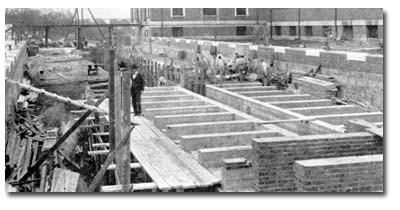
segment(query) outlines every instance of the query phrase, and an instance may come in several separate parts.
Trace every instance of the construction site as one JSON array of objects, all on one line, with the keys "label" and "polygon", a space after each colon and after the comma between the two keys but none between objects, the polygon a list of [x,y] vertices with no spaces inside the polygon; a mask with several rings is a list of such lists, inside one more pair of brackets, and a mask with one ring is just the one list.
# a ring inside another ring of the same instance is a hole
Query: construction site
[{"label": "construction site", "polygon": [[[131,17],[125,20],[102,21],[88,8],[73,8],[63,23],[41,23],[12,22],[24,9],[6,10],[5,65],[5,140],[6,192],[288,192],[384,192],[384,94],[383,9],[319,9],[215,8],[128,8]],[[133,83],[137,73],[143,76],[144,86],[139,102],[143,110],[138,114],[133,104]]]}]

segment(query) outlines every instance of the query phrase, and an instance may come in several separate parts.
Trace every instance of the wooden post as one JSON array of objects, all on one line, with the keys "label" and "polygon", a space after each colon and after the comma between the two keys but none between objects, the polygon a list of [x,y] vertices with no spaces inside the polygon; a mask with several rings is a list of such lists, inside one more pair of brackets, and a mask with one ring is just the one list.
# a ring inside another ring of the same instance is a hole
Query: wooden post
[{"label": "wooden post", "polygon": [[154,68],[154,64],[153,60],[150,60],[150,68],[149,66],[150,70],[150,82],[149,86],[152,87],[154,86],[154,72],[153,74]]},{"label": "wooden post", "polygon": [[[121,72],[122,78],[121,85],[122,91],[121,89],[122,98],[121,107],[121,117],[122,121],[121,130],[121,138],[125,134],[129,132],[131,119],[130,109],[131,105],[130,94],[130,88],[131,84],[130,73],[129,71]],[[119,159],[117,161],[117,169],[120,168],[120,172],[119,170],[121,184],[123,185],[123,192],[130,192],[130,152],[131,154],[130,147],[130,142],[128,139],[125,143],[118,154]]]},{"label": "wooden post", "polygon": [[204,88],[205,80],[205,70],[204,68],[200,66],[200,76],[201,74],[200,83],[200,93],[203,97],[205,94],[205,90],[204,92],[205,86]]},{"label": "wooden post", "polygon": [[47,25],[45,28],[45,47],[48,48],[48,40],[49,32],[49,28]]},{"label": "wooden post", "polygon": [[186,88],[187,84],[186,86],[186,82],[187,78],[185,74],[186,74],[185,68],[186,68],[184,64],[183,63],[180,67],[180,84],[182,88]]},{"label": "wooden post", "polygon": [[77,30],[78,39],[77,40],[77,49],[81,50],[82,48],[83,50],[82,37],[81,31],[82,31],[81,27],[78,27]]},{"label": "wooden post", "polygon": [[155,68],[155,86],[158,86],[158,78],[160,77],[159,72],[159,66],[158,62],[155,62],[154,66]]},{"label": "wooden post", "polygon": [[194,85],[194,89],[195,93],[200,93],[199,84],[199,69],[200,69],[197,61],[195,64],[195,74]]},{"label": "wooden post", "polygon": [[115,147],[115,84],[114,86],[115,80],[115,71],[114,67],[115,67],[114,63],[115,57],[115,49],[113,49],[110,45],[109,54],[108,64],[109,66],[109,114],[109,136],[110,148],[112,151]]}]

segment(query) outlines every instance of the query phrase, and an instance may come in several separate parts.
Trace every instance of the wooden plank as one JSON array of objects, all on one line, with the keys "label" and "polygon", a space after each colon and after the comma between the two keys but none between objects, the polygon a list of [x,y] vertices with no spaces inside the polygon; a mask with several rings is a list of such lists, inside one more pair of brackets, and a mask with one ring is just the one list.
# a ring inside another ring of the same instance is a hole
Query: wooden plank
[{"label": "wooden plank", "polygon": [[[152,145],[151,148],[153,151],[153,156],[151,156],[151,153],[148,153],[148,159],[150,159],[153,164],[157,166],[157,169],[162,177],[163,177],[171,187],[175,189],[178,188],[192,188],[196,187],[195,182],[186,174],[182,173],[182,170],[175,162],[170,160],[169,155],[171,151],[167,151],[159,145],[158,141],[152,141],[159,139],[157,135],[152,132],[147,126],[143,126],[143,130],[139,130],[142,137],[148,135],[144,140],[149,142],[149,145]],[[154,154],[158,154],[155,158]]]},{"label": "wooden plank", "polygon": [[264,102],[268,103],[269,102],[278,102],[285,101],[302,100],[309,100],[314,98],[309,94],[294,94],[292,95],[286,95],[268,96],[262,96],[250,97],[250,98]]},{"label": "wooden plank", "polygon": [[163,108],[181,107],[188,106],[200,106],[205,105],[205,102],[201,100],[171,100],[167,101],[151,102],[142,102],[142,106],[146,109]]},{"label": "wooden plank", "polygon": [[[131,163],[129,165],[131,170],[132,169],[137,169],[142,168],[142,165],[139,163]],[[116,169],[116,165],[114,164],[112,164],[108,166],[107,170],[114,170]]]},{"label": "wooden plank", "polygon": [[91,135],[96,136],[109,136],[109,132],[101,132],[97,133],[94,133]]},{"label": "wooden plank", "polygon": [[241,120],[237,121],[228,121],[212,122],[190,123],[179,124],[167,125],[167,135],[173,139],[177,139],[184,135],[192,135],[196,134],[215,133],[227,132],[240,131],[247,131],[255,129],[255,123],[251,121],[245,120]]},{"label": "wooden plank", "polygon": [[291,91],[275,90],[273,91],[250,91],[236,92],[236,93],[241,95],[250,97],[265,96],[285,95],[291,95],[295,94]]},{"label": "wooden plank", "polygon": [[97,150],[93,151],[88,151],[88,155],[94,156],[95,155],[108,155],[110,151],[108,150]]},{"label": "wooden plank", "polygon": [[293,108],[288,110],[299,113],[308,116],[323,115],[340,114],[357,113],[366,112],[360,108],[354,105],[334,105],[332,106],[323,106],[315,107],[297,108]]},{"label": "wooden plank", "polygon": [[184,95],[180,94],[182,95],[178,95],[160,96],[143,96],[142,98],[142,102],[155,102],[160,101],[177,100],[190,100],[194,99],[190,96],[188,95]]},{"label": "wooden plank", "polygon": [[167,90],[163,91],[154,91],[146,92],[148,91],[143,92],[143,97],[156,96],[168,96],[179,95],[183,95],[183,92],[175,90]]},{"label": "wooden plank", "polygon": [[92,144],[93,149],[94,148],[99,147],[110,147],[110,143],[94,143],[96,144]]},{"label": "wooden plank", "polygon": [[51,192],[76,192],[76,191],[78,184],[79,177],[79,173],[73,172],[68,170],[57,168],[55,168],[54,171],[52,184],[51,188]]},{"label": "wooden plank", "polygon": [[383,128],[370,128],[366,129],[367,132],[380,136],[382,138],[383,138],[384,132]]},{"label": "wooden plank", "polygon": [[[157,187],[156,183],[152,182],[147,182],[149,183],[138,183],[130,184],[130,188],[132,192],[137,191],[150,190],[157,189]],[[123,188],[122,185],[112,185],[110,186],[102,186],[101,189],[102,192],[122,192]]]},{"label": "wooden plank", "polygon": [[314,100],[299,100],[293,101],[275,102],[270,102],[271,105],[274,105],[282,108],[286,108],[288,109],[292,108],[315,107],[330,106],[334,104],[334,102],[328,99],[318,99]]},{"label": "wooden plank", "polygon": [[275,86],[252,86],[248,87],[235,87],[223,88],[226,90],[233,92],[251,91],[272,91],[277,90],[277,87]]},{"label": "wooden plank", "polygon": [[224,83],[222,84],[222,88],[241,87],[253,87],[262,86],[262,84],[258,82],[238,82],[236,83]]},{"label": "wooden plank", "polygon": [[165,134],[158,129],[152,126],[151,122],[147,120],[143,120],[143,123],[147,124],[150,129],[159,137],[159,141],[157,143],[162,145],[165,149],[165,151],[168,151],[169,156],[175,163],[179,163],[180,167],[186,172],[184,173],[190,174],[191,177],[196,180],[197,185],[201,187],[205,187],[220,183],[221,180],[217,178],[204,168],[195,160],[188,154],[176,146],[176,144],[171,141]]},{"label": "wooden plank", "polygon": [[167,115],[155,116],[154,119],[154,124],[158,127],[165,127],[165,125],[170,124],[195,123],[193,122],[209,122],[226,121],[235,120],[235,115],[231,113],[227,112],[212,112],[210,113],[203,113],[189,114]]},{"label": "wooden plank", "polygon": [[183,114],[200,113],[217,112],[221,110],[217,107],[212,105],[204,105],[202,106],[189,106],[181,107],[165,108],[149,109],[145,109],[145,115],[150,117],[150,118],[154,116],[168,115],[179,114]]}]

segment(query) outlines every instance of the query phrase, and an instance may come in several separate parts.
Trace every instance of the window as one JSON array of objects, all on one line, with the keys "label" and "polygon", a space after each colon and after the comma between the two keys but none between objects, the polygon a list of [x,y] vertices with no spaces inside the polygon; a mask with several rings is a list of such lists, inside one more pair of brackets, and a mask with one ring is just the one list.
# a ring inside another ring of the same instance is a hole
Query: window
[{"label": "window", "polygon": [[217,12],[216,8],[203,8],[203,15],[208,16],[213,16],[217,14]]},{"label": "window", "polygon": [[182,8],[172,8],[172,15],[170,15],[174,17],[179,16],[184,16],[184,9]]},{"label": "window", "polygon": [[183,27],[173,27],[172,30],[172,36],[175,37],[182,37],[183,35]]},{"label": "window", "polygon": [[343,33],[342,38],[345,40],[352,40],[353,38],[353,29],[352,25],[344,25],[343,28]]},{"label": "window", "polygon": [[275,35],[280,36],[281,36],[281,26],[274,26],[275,31]]},{"label": "window", "polygon": [[236,27],[236,35],[239,36],[243,36],[247,34],[247,27],[245,26],[240,26]]},{"label": "window", "polygon": [[247,8],[236,8],[235,11],[235,16],[247,16],[248,14],[247,15],[248,11],[247,13]]},{"label": "window", "polygon": [[331,34],[331,30],[332,30],[330,26],[322,26],[322,33],[323,37],[329,37],[327,36]]},{"label": "window", "polygon": [[296,34],[296,28],[298,27],[294,26],[289,26],[289,35],[292,36],[296,36],[297,32]]},{"label": "window", "polygon": [[378,26],[376,25],[367,25],[367,38],[378,38]]},{"label": "window", "polygon": [[312,26],[305,26],[305,35],[308,36],[313,36],[313,30]]}]

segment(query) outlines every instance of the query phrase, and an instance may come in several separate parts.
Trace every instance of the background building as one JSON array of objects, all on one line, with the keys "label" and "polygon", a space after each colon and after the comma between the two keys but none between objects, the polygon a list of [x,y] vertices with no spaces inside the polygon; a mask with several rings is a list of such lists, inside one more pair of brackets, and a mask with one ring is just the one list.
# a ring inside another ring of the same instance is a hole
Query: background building
[{"label": "background building", "polygon": [[179,37],[205,39],[232,40],[253,40],[256,38],[267,36],[274,39],[294,39],[324,41],[328,37],[351,41],[376,41],[383,42],[383,9],[345,8],[278,8],[274,9],[262,8],[141,8],[139,9],[131,9],[131,18],[133,22],[142,22],[148,24],[143,31],[145,36],[154,36]]}]

